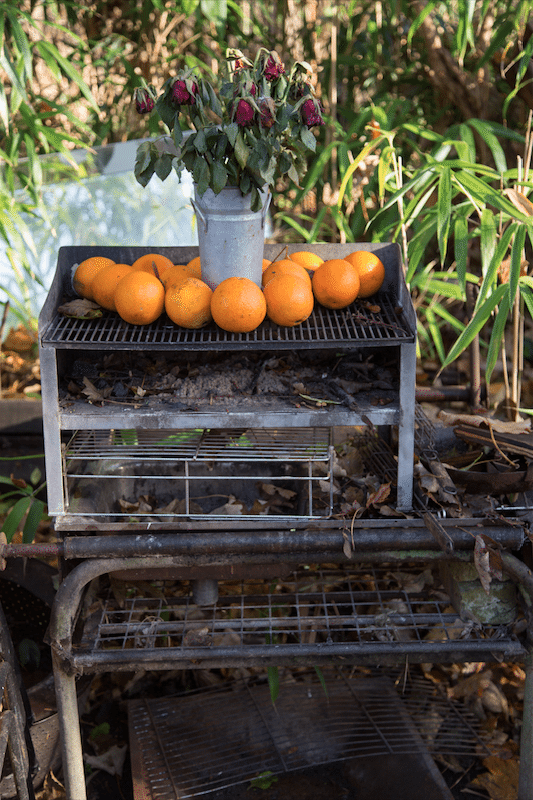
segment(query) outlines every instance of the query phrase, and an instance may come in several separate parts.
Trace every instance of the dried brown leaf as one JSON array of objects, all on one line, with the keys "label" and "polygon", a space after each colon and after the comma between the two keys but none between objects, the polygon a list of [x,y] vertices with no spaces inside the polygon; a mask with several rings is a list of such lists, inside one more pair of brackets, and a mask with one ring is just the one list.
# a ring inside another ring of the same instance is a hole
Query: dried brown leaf
[{"label": "dried brown leaf", "polygon": [[75,299],[77,300],[70,301],[58,307],[57,311],[64,316],[77,319],[92,319],[100,317],[103,315],[103,310],[99,305],[86,299]]},{"label": "dried brown leaf", "polygon": [[514,758],[510,759],[502,759],[495,756],[490,756],[483,760],[483,765],[487,768],[488,772],[479,775],[474,779],[470,785],[479,788],[483,789],[488,793],[491,800],[516,800],[518,791],[519,771],[519,764],[518,759]]}]

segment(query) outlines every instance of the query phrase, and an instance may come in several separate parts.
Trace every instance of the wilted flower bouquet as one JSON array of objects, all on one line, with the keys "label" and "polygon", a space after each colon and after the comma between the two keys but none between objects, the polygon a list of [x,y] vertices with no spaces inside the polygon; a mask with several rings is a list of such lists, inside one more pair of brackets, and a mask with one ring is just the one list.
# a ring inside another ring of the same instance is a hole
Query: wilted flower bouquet
[{"label": "wilted flower bouquet", "polygon": [[198,194],[202,196],[209,187],[216,195],[226,186],[238,187],[242,195],[251,194],[251,208],[258,211],[262,205],[260,190],[273,186],[277,177],[286,175],[297,184],[306,170],[306,152],[316,150],[316,139],[310,128],[323,124],[321,105],[315,96],[310,81],[312,68],[306,62],[296,62],[288,73],[277,53],[261,48],[252,64],[239,50],[231,49],[226,52],[225,74],[218,91],[213,85],[190,69],[184,70],[166,81],[158,98],[150,86],[137,89],[135,97],[137,111],[142,114],[155,110],[166,127],[175,147],[173,152],[164,146],[165,138],[141,144],[138,149],[135,167],[135,177],[144,187],[155,172],[163,181],[174,168],[178,174],[185,168],[192,174]]}]

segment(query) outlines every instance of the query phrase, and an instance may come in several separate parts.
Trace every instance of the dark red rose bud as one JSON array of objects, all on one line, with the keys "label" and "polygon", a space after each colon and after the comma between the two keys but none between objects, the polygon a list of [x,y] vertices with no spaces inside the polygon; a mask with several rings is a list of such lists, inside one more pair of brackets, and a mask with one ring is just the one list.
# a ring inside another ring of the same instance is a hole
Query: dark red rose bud
[{"label": "dark red rose bud", "polygon": [[154,107],[154,100],[149,91],[145,88],[136,88],[134,98],[137,113],[142,114],[150,113]]},{"label": "dark red rose bud", "polygon": [[181,79],[177,79],[172,86],[172,100],[178,105],[195,105],[195,95],[198,91],[198,87],[197,84],[191,81],[187,84],[185,80]]},{"label": "dark red rose bud", "polygon": [[239,126],[246,126],[252,124],[254,117],[255,112],[251,104],[247,101],[241,98],[238,102],[235,114],[235,119]]},{"label": "dark red rose bud", "polygon": [[302,120],[307,127],[310,127],[318,125],[323,125],[324,121],[322,117],[320,105],[317,100],[310,98],[305,100],[301,107],[301,114]]},{"label": "dark red rose bud", "polygon": [[266,62],[264,69],[264,77],[269,81],[275,81],[280,75],[285,73],[285,68],[276,52],[271,52]]},{"label": "dark red rose bud", "polygon": [[263,127],[268,129],[272,127],[275,121],[275,105],[271,97],[264,97],[260,99],[258,104],[260,109],[260,125]]}]

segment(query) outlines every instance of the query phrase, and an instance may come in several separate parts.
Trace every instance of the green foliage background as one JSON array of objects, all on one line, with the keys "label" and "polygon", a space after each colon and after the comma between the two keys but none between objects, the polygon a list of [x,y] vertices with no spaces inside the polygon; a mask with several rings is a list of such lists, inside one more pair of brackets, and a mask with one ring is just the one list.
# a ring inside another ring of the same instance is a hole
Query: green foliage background
[{"label": "green foliage background", "polygon": [[43,153],[62,153],[73,174],[83,179],[83,171],[69,158],[73,147],[84,148],[157,134],[132,106],[133,90],[144,80],[159,90],[167,78],[184,66],[197,66],[215,83],[225,48],[240,47],[252,56],[260,46],[276,49],[282,58],[307,60],[315,67],[327,125],[317,133],[319,142],[302,185],[279,183],[274,194],[275,238],[279,241],[400,241],[404,252],[408,280],[417,307],[422,351],[446,366],[481,336],[489,378],[501,354],[503,335],[523,310],[533,310],[532,280],[523,265],[531,250],[530,168],[533,91],[531,0],[429,0],[351,0],[341,3],[305,0],[269,3],[244,0],[97,0],[91,4],[74,0],[3,0],[0,10],[0,231],[20,291],[9,299],[24,320],[35,277],[27,259],[34,245],[25,220],[32,214],[46,219],[47,211],[42,202]]}]

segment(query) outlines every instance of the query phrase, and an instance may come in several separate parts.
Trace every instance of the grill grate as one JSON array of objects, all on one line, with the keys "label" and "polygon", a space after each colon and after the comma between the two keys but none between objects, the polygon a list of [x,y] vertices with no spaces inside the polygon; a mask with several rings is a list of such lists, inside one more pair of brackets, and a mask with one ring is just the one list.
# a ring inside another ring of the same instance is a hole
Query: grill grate
[{"label": "grill grate", "polygon": [[283,683],[274,708],[266,684],[239,683],[228,687],[198,691],[178,697],[129,701],[128,708],[135,792],[136,797],[192,797],[246,782],[266,770],[276,774],[349,759],[420,753],[461,756],[485,754],[489,752],[479,732],[479,724],[469,711],[448,700],[423,678],[414,678],[409,682],[406,694],[400,693],[389,676],[363,677],[325,670],[320,683],[316,676],[306,675],[291,683]]},{"label": "grill grate", "polygon": [[166,649],[177,660],[229,658],[233,663],[252,658],[276,659],[314,654],[329,657],[344,652],[343,645],[363,644],[370,657],[376,657],[374,652],[406,651],[413,645],[426,654],[424,661],[431,660],[429,652],[433,646],[442,658],[458,644],[466,652],[471,644],[495,653],[501,649],[523,651],[519,641],[510,644],[508,626],[484,627],[461,621],[450,606],[448,597],[420,581],[420,575],[370,566],[365,569],[298,569],[265,592],[264,581],[222,584],[218,600],[213,606],[199,608],[189,596],[128,597],[120,608],[111,597],[89,627],[91,638],[85,640],[78,654],[91,657],[114,650],[124,652],[134,661],[150,658],[149,648],[161,648],[157,655],[162,658]]},{"label": "grill grate", "polygon": [[329,310],[317,304],[309,319],[296,327],[280,327],[267,320],[251,333],[229,333],[212,324],[197,330],[188,330],[175,325],[164,315],[152,325],[137,326],[126,323],[117,314],[109,313],[96,320],[76,320],[55,313],[40,335],[43,345],[82,346],[87,349],[166,349],[171,346],[189,349],[203,349],[208,348],[230,350],[249,346],[255,349],[323,347],[336,348],[346,345],[361,347],[395,345],[404,342],[414,342],[414,334],[391,295],[379,295],[379,311],[371,311],[356,302],[343,310]]}]

